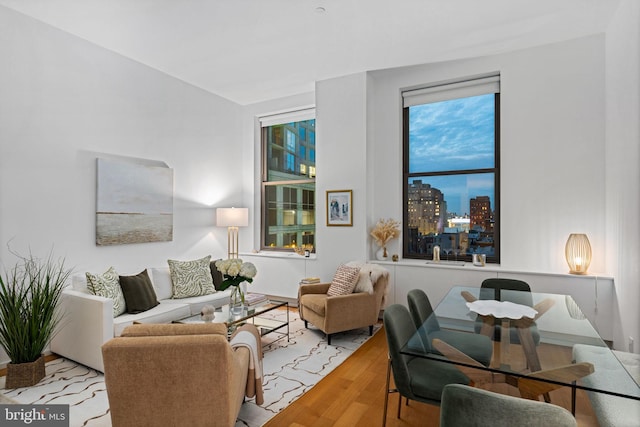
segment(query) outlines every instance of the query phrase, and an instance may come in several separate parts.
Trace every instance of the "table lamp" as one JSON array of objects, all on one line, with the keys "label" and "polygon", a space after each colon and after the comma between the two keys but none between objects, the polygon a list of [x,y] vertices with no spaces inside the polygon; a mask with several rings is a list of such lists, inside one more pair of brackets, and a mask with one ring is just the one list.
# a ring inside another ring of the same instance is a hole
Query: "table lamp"
[{"label": "table lamp", "polygon": [[590,243],[586,234],[572,233],[567,240],[565,248],[565,257],[570,269],[569,273],[572,274],[582,275],[586,274],[591,261],[592,253]]},{"label": "table lamp", "polygon": [[228,258],[238,258],[238,227],[248,226],[248,208],[236,208],[233,207],[229,208],[216,208],[216,224],[221,227],[225,226],[228,227]]}]

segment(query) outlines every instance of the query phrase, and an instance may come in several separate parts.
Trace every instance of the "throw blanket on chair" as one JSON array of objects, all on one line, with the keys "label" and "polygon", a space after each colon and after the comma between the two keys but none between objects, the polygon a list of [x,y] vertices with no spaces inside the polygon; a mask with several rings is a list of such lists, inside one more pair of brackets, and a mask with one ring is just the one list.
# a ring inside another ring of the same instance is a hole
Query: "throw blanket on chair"
[{"label": "throw blanket on chair", "polygon": [[[374,289],[373,284],[377,282],[379,278],[384,276],[388,278],[389,272],[388,270],[381,266],[376,264],[369,264],[362,261],[350,261],[345,265],[360,268],[359,278],[354,290],[354,292],[367,292],[370,294],[374,294]],[[385,308],[386,306],[389,287],[385,285],[385,287],[382,299],[381,308]]]},{"label": "throw blanket on chair", "polygon": [[240,347],[244,347],[248,348],[250,353],[249,364],[249,370],[247,378],[247,383],[245,395],[250,398],[255,397],[255,403],[258,405],[264,404],[264,400],[262,382],[262,359],[263,355],[260,335],[256,327],[250,324],[245,324],[236,330],[232,336],[230,343],[232,348]]}]

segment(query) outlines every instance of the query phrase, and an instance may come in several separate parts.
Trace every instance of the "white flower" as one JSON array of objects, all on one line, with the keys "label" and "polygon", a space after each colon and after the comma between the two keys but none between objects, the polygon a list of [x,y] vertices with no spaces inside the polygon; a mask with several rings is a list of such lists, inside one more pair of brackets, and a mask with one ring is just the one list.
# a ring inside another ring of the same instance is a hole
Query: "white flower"
[{"label": "white flower", "polygon": [[233,277],[238,276],[238,275],[240,272],[241,263],[239,266],[237,263],[232,263],[228,266],[226,274]]},{"label": "white flower", "polygon": [[220,260],[216,261],[215,265],[218,270],[224,275],[234,278],[239,276],[243,277],[247,279],[252,279],[257,274],[257,270],[254,264],[248,262],[244,262],[240,259],[227,259],[225,260]]},{"label": "white flower", "polygon": [[228,259],[226,260],[217,260],[215,263],[216,268],[223,274],[227,274],[227,270],[229,265],[230,260]]},{"label": "white flower", "polygon": [[239,274],[244,277],[249,278],[253,278],[257,274],[257,270],[253,263],[248,262],[244,262],[246,263],[242,263]]}]

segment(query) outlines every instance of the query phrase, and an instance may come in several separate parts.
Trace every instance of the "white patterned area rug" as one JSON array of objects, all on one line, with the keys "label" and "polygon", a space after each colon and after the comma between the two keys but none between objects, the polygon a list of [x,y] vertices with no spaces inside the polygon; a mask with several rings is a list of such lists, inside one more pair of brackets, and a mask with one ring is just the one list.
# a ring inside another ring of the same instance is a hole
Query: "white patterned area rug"
[{"label": "white patterned area rug", "polygon": [[[309,324],[309,330],[305,328],[296,311],[290,311],[290,342],[285,338],[272,342],[278,335],[272,334],[263,337],[264,352],[263,373],[264,403],[260,407],[250,398],[242,405],[236,427],[260,427],[271,418],[311,388],[322,378],[339,365],[369,338],[368,328],[340,333],[333,336],[331,346],[327,345],[326,335]],[[46,377],[33,387],[9,390],[4,389],[5,377],[0,377],[0,393],[22,404],[70,404],[70,426],[105,427],[111,426],[108,401],[103,375],[99,372],[61,357],[46,364]],[[274,317],[281,318],[287,317],[285,311],[276,311]]]}]

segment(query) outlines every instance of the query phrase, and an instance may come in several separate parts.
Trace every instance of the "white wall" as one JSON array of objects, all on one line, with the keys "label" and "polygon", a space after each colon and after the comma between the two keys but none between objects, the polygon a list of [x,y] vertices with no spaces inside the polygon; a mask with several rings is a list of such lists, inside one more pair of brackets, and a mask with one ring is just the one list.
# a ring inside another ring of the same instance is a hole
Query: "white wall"
[{"label": "white wall", "polygon": [[[0,7],[0,48],[4,65],[0,69],[0,259],[11,266],[6,244],[24,253],[30,247],[35,254],[46,254],[51,247],[78,269],[106,269],[112,264],[124,270],[136,270],[143,266],[164,264],[167,257],[187,257],[226,251],[226,230],[214,228],[214,206],[225,206],[242,203],[242,183],[228,178],[240,175],[237,166],[242,164],[240,110],[238,105],[19,14]],[[129,157],[165,161],[174,171],[174,241],[170,242],[100,247],[95,246],[95,165],[97,157]]]},{"label": "white wall", "polygon": [[[102,272],[112,265],[121,273],[137,273],[147,266],[166,265],[167,258],[180,259],[226,254],[226,230],[215,227],[213,206],[238,205],[243,202],[242,180],[234,178],[242,175],[242,166],[240,107],[236,104],[17,13],[0,7],[0,189],[0,268],[12,266],[15,261],[6,246],[25,254],[30,250],[37,256],[46,256],[51,248],[78,272],[91,271]],[[174,240],[169,242],[99,247],[95,246],[95,157],[130,157],[165,161],[174,171]]]},{"label": "white wall", "polygon": [[606,44],[607,59],[606,64],[607,111],[606,118],[607,133],[606,156],[606,216],[607,234],[614,244],[609,245],[605,261],[616,278],[617,301],[622,321],[614,339],[620,348],[628,349],[628,337],[635,337],[634,352],[640,352],[640,309],[640,267],[638,261],[640,250],[640,169],[640,29],[640,3],[635,0],[623,0],[607,31]]},{"label": "white wall", "polygon": [[[362,73],[318,82],[315,93],[306,94],[247,106],[243,120],[245,143],[255,145],[254,160],[256,165],[260,165],[259,134],[258,117],[287,110],[293,110],[316,105],[316,139],[319,143],[316,153],[316,164],[327,165],[316,177],[316,246],[317,254],[308,260],[295,254],[281,256],[257,255],[246,252],[241,256],[255,263],[260,272],[251,289],[295,299],[300,278],[316,275],[329,281],[338,264],[352,260],[365,260],[368,254],[367,223],[367,142],[367,75]],[[326,194],[326,190],[353,190],[353,226],[326,226]],[[254,250],[260,247],[259,209],[260,205],[259,166],[254,171],[256,184],[252,210],[256,213],[252,239]]]},{"label": "white wall", "polygon": [[[431,83],[498,71],[501,75],[501,266],[511,269],[523,269],[547,272],[565,272],[567,268],[563,253],[567,237],[573,232],[587,232],[594,251],[593,262],[589,271],[605,273],[604,203],[595,200],[594,195],[604,196],[604,148],[605,136],[604,107],[604,36],[594,36],[563,43],[529,49],[501,55],[440,63],[372,73],[374,82],[375,113],[369,118],[374,127],[371,143],[377,151],[372,168],[382,173],[375,174],[371,184],[375,190],[374,211],[381,217],[401,218],[402,195],[401,188],[402,159],[401,130],[401,89]],[[401,253],[400,242],[396,242],[397,251]]]},{"label": "white wall", "polygon": [[[545,273],[532,280],[533,291],[567,293],[584,302],[586,314],[598,325],[605,339],[611,339],[622,321],[613,314],[614,291],[611,267],[605,261],[609,248],[617,244],[617,235],[607,235],[605,196],[606,184],[605,164],[606,134],[605,35],[596,35],[560,43],[493,56],[364,73],[318,82],[316,87],[319,155],[317,205],[318,259],[304,261],[304,267],[278,271],[278,286],[268,282],[261,285],[268,293],[271,289],[288,290],[287,296],[294,297],[301,270],[330,280],[337,263],[353,259],[373,258],[375,249],[367,232],[379,218],[401,219],[402,194],[401,89],[455,78],[500,71],[502,83],[501,163],[502,183],[502,263],[498,269],[511,274]],[[392,301],[404,302],[404,292],[412,286],[427,288],[435,296],[442,295],[454,284],[479,284],[461,269],[447,270],[444,283],[439,269],[419,267],[420,275],[415,275],[416,261],[388,265],[393,271]],[[568,273],[563,251],[566,240],[571,232],[586,232],[590,238],[594,252],[590,279],[577,281]],[[325,226],[325,189],[354,188],[354,228],[346,229]],[[400,240],[390,244],[390,253],[401,253]],[[363,206],[367,210],[362,219],[358,215]]]}]

